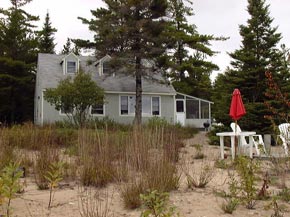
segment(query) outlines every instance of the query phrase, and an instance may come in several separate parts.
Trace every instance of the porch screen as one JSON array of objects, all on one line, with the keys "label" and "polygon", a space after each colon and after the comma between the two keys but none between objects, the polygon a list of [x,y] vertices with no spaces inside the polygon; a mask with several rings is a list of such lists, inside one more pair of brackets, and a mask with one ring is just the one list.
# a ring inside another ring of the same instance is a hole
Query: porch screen
[{"label": "porch screen", "polygon": [[209,104],[210,103],[206,102],[201,101],[201,118],[204,119],[209,119]]},{"label": "porch screen", "polygon": [[199,119],[199,100],[191,99],[187,99],[186,102],[186,119]]}]

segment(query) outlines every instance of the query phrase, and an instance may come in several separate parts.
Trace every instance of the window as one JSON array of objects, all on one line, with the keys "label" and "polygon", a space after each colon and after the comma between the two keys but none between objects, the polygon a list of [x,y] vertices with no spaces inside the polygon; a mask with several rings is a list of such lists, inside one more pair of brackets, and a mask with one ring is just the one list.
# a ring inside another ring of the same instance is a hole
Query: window
[{"label": "window", "polygon": [[[160,115],[160,97],[142,96],[142,114],[146,116],[147,115]],[[135,113],[135,109],[136,97],[134,96],[121,96],[120,99],[120,110],[121,108],[120,114],[123,115],[134,115]]]},{"label": "window", "polygon": [[76,73],[77,69],[76,71],[76,62],[74,61],[67,61],[67,73]]},{"label": "window", "polygon": [[186,118],[189,119],[199,119],[199,100],[191,99],[187,99],[186,102]]},{"label": "window", "polygon": [[121,96],[121,115],[128,114],[128,97],[126,96]]},{"label": "window", "polygon": [[61,108],[60,113],[63,114],[72,114],[73,112],[73,108],[72,107],[63,105]]},{"label": "window", "polygon": [[91,108],[91,114],[94,115],[103,115],[104,113],[104,108],[103,104],[95,104],[97,105],[93,105]]},{"label": "window", "polygon": [[204,119],[209,119],[209,103],[207,102],[201,101],[201,118]]},{"label": "window", "polygon": [[142,96],[142,114],[149,115],[151,115],[151,97],[149,96]]},{"label": "window", "polygon": [[176,103],[176,112],[184,112],[184,101],[182,100],[177,100]]},{"label": "window", "polygon": [[103,62],[103,74],[108,74],[110,71],[110,66],[108,62]]},{"label": "window", "polygon": [[155,115],[160,115],[160,98],[158,97],[152,97],[152,114]]}]

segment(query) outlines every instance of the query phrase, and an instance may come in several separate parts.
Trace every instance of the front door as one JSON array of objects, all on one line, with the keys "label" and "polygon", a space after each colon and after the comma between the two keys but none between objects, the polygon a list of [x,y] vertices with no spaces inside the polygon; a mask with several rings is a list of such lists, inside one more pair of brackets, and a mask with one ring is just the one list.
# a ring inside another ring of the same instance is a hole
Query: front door
[{"label": "front door", "polygon": [[177,123],[180,123],[183,127],[185,124],[185,104],[184,100],[182,100],[178,99],[177,101],[176,99],[176,119]]}]

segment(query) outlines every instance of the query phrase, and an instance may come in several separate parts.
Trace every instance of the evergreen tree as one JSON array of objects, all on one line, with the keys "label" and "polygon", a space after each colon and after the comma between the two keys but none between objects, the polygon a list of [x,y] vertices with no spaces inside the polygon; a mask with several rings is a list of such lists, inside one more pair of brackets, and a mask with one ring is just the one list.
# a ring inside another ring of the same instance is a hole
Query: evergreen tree
[{"label": "evergreen tree", "polygon": [[[74,42],[74,41],[69,38],[68,37],[66,43],[63,47],[63,49],[61,53],[64,54],[68,54],[72,52],[77,55],[80,55],[81,51],[80,52],[80,47],[75,43]],[[72,42],[74,43],[74,47],[72,47]]]},{"label": "evergreen tree", "polygon": [[0,9],[0,90],[0,121],[8,123],[20,122],[33,119],[34,81],[34,75],[37,53],[37,40],[33,29],[34,27],[33,22],[38,20],[38,17],[29,14],[20,8],[30,1],[28,0],[11,0],[12,6],[8,10]]},{"label": "evergreen tree", "polygon": [[55,53],[55,49],[54,36],[53,36],[57,30],[58,29],[53,28],[51,25],[49,13],[47,12],[42,30],[38,32],[39,36],[39,52],[42,53]]},{"label": "evergreen tree", "polygon": [[[239,88],[241,92],[248,114],[239,121],[243,128],[244,129],[249,129],[264,133],[269,132],[270,123],[263,117],[269,113],[264,104],[267,99],[265,95],[267,88],[267,83],[265,73],[268,70],[272,71],[275,77],[282,71],[281,54],[277,46],[281,38],[281,34],[277,32],[277,27],[272,27],[271,25],[273,21],[269,13],[269,5],[265,5],[265,0],[248,0],[248,5],[247,10],[250,16],[247,22],[247,25],[240,25],[240,34],[242,38],[242,44],[240,48],[229,55],[234,59],[231,63],[233,67],[226,76],[227,83],[224,83],[225,87],[229,84],[235,88]],[[230,105],[225,105],[217,109],[228,111],[225,107]],[[222,92],[228,91],[228,87],[214,91],[224,91]]]},{"label": "evergreen tree", "polygon": [[135,118],[134,122],[138,125],[141,124],[142,115],[142,81],[141,79],[144,75],[144,71],[141,62],[142,59],[155,59],[162,54],[165,50],[164,44],[160,36],[164,29],[167,21],[163,19],[166,15],[168,5],[166,0],[146,0],[142,1],[130,0],[103,0],[107,8],[102,8],[92,11],[93,19],[89,20],[82,18],[83,23],[89,25],[89,29],[95,33],[94,39],[94,43],[86,43],[82,42],[83,47],[95,47],[97,56],[103,56],[107,54],[120,61],[129,59],[133,60],[131,65],[127,65],[127,71],[134,74],[136,82],[136,101]]},{"label": "evergreen tree", "polygon": [[[161,59],[170,70],[170,74],[169,75],[173,81],[173,85],[177,91],[203,98],[209,99],[211,95],[211,86],[210,75],[213,70],[217,70],[218,66],[207,60],[207,57],[213,56],[214,52],[209,47],[210,41],[224,39],[222,38],[216,38],[210,35],[203,35],[199,34],[195,25],[190,25],[187,20],[187,17],[194,15],[190,6],[186,6],[182,0],[171,0],[169,10],[171,18],[171,22],[167,29],[166,36],[169,40],[170,48],[166,55]],[[186,2],[192,4],[191,0]]]},{"label": "evergreen tree", "polygon": [[71,41],[68,37],[66,43],[63,47],[63,49],[61,53],[64,54],[68,54],[72,51],[71,48]]}]

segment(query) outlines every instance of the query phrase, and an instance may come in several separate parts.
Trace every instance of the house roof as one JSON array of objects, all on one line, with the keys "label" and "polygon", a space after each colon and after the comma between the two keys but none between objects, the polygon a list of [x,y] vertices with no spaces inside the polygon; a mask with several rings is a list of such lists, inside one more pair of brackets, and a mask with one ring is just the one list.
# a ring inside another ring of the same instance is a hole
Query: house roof
[{"label": "house roof", "polygon": [[[100,75],[96,64],[99,60],[92,56],[77,56],[80,64],[80,68],[86,73],[91,73],[93,78],[99,86],[103,88],[107,92],[135,92],[135,80],[134,76],[116,72],[109,75]],[[67,77],[69,75],[64,75],[63,70],[62,62],[67,55],[46,54],[40,53],[38,56],[37,81],[41,89],[50,88],[56,87],[59,81]],[[172,85],[167,82],[159,75],[154,75],[153,79],[145,78],[142,79],[142,89],[143,93],[154,93],[175,95],[176,93]]]}]

